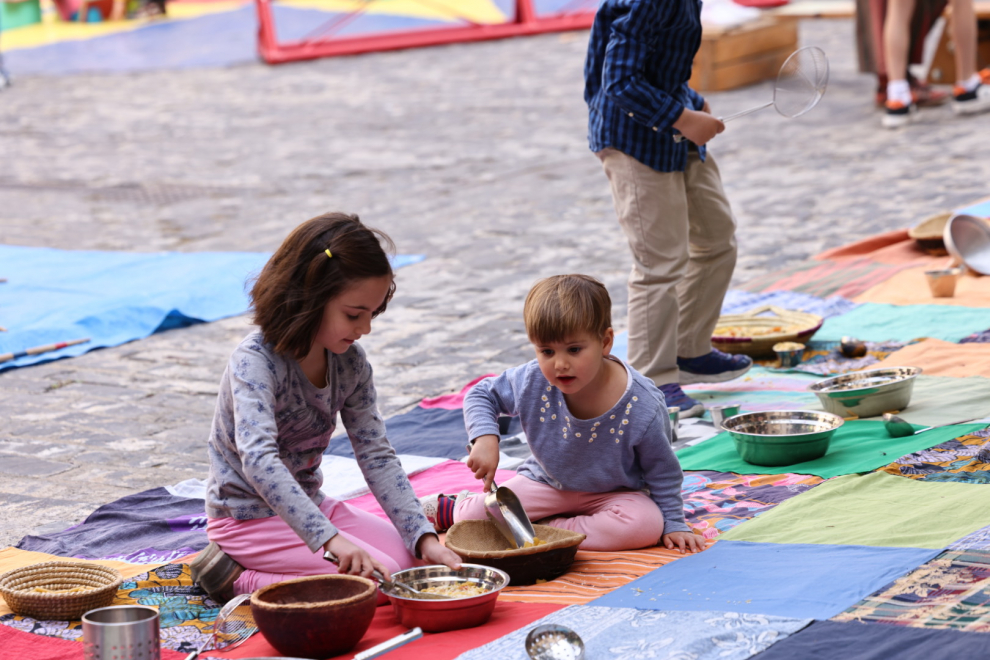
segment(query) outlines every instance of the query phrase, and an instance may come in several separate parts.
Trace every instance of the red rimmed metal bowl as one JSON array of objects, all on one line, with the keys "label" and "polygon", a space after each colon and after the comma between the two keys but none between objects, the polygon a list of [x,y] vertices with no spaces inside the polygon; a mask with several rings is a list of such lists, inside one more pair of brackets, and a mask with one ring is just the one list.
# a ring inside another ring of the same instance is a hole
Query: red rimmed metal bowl
[{"label": "red rimmed metal bowl", "polygon": [[430,587],[469,582],[486,589],[485,593],[475,596],[442,600],[428,600],[411,598],[386,593],[393,607],[398,623],[409,628],[419,627],[425,632],[440,632],[478,626],[488,621],[494,609],[500,591],[509,584],[509,576],[505,572],[491,567],[465,563],[456,571],[444,565],[434,565],[409,569],[395,573],[392,578],[420,590]]}]

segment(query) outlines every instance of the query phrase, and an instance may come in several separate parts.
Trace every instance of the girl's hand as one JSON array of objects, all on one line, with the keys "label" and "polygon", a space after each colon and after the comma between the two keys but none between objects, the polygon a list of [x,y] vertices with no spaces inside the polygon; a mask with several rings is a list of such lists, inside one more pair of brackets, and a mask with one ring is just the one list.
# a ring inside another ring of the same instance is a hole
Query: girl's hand
[{"label": "girl's hand", "polygon": [[488,492],[494,479],[495,473],[499,463],[499,437],[492,434],[477,437],[475,441],[466,464],[468,468],[472,470],[476,478],[484,481],[484,490]]},{"label": "girl's hand", "polygon": [[673,532],[662,536],[663,545],[668,549],[673,549],[676,547],[681,554],[686,550],[692,553],[703,551],[706,547],[706,542],[704,538],[690,532]]},{"label": "girl's hand", "polygon": [[374,570],[378,570],[383,576],[389,576],[389,571],[385,566],[375,559],[365,550],[346,539],[342,534],[338,533],[325,543],[323,547],[338,557],[338,571],[342,574],[360,575],[367,578],[371,577]]},{"label": "girl's hand", "polygon": [[443,564],[454,570],[461,568],[461,560],[458,555],[441,544],[437,536],[430,534],[425,534],[419,540],[417,546],[420,557],[429,564]]}]

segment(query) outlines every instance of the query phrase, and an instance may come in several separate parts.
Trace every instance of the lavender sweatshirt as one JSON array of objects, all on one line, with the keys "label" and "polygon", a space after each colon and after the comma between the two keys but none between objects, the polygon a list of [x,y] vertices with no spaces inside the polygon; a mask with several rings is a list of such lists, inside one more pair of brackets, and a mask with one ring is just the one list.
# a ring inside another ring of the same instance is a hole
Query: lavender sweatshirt
[{"label": "lavender sweatshirt", "polygon": [[653,382],[620,361],[628,375],[626,390],[614,407],[598,418],[583,420],[572,416],[559,389],[550,385],[539,369],[538,362],[534,361],[506,370],[502,375],[482,380],[469,391],[464,400],[465,421],[469,438],[498,433],[498,414],[519,416],[533,455],[517,469],[519,474],[560,490],[601,493],[623,489],[646,490],[664,516],[664,533],[691,530],[685,522],[681,492],[683,474],[670,443],[670,422],[663,395]]},{"label": "lavender sweatshirt", "polygon": [[319,464],[335,430],[338,411],[347,432],[365,481],[401,535],[408,550],[415,555],[417,542],[423,534],[435,534],[385,433],[385,425],[377,409],[371,367],[362,348],[356,342],[341,356],[328,352],[327,386],[319,389],[308,380],[297,361],[275,353],[258,331],[247,336],[233,353],[222,378],[209,443],[210,471],[207,485],[206,510],[210,518],[232,517],[241,521],[280,515],[314,553],[338,531],[318,507],[325,497],[320,488],[324,480]]}]

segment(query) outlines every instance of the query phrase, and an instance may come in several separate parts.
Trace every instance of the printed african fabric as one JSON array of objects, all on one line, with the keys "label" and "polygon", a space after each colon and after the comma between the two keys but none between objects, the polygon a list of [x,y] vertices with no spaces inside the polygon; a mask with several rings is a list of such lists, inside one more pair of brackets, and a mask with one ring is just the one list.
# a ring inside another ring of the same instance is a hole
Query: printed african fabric
[{"label": "printed african fabric", "polygon": [[[118,591],[112,605],[146,605],[159,609],[162,647],[181,652],[193,652],[209,640],[220,606],[211,599],[197,586],[193,584],[188,564],[166,564],[150,571],[125,580]],[[27,632],[70,640],[82,640],[82,621],[40,621],[29,617],[7,614],[0,617],[0,623]]]},{"label": "printed african fabric", "polygon": [[657,611],[591,606],[571,606],[551,614],[527,626],[486,645],[458,656],[458,660],[527,660],[526,636],[534,626],[553,624],[565,626],[578,633],[585,645],[585,657],[663,660],[688,660],[700,658],[718,658],[724,660],[744,660],[808,625],[811,620],[756,614],[710,611],[689,612]]},{"label": "printed african fabric", "polygon": [[[811,341],[807,345],[802,357],[802,362],[789,370],[825,376],[842,374],[873,367],[894,352],[908,345],[906,342],[889,341],[883,342],[864,342],[867,351],[865,356],[857,358],[846,357],[839,350],[840,342]],[[777,358],[755,360],[758,364],[770,368],[776,367],[779,363]]]},{"label": "printed african fabric", "polygon": [[695,531],[699,532],[707,539],[713,539],[723,532],[823,482],[822,478],[815,476],[792,474],[762,475],[740,475],[731,473],[707,471],[685,472],[682,492],[686,521]]},{"label": "printed african fabric", "polygon": [[858,621],[915,627],[948,628],[973,632],[990,632],[990,550],[948,550],[833,618],[836,621]]},{"label": "printed african fabric", "polygon": [[990,484],[990,428],[985,428],[955,439],[944,442],[927,450],[911,453],[878,470],[888,473],[919,480],[945,482],[961,482],[981,484]]}]

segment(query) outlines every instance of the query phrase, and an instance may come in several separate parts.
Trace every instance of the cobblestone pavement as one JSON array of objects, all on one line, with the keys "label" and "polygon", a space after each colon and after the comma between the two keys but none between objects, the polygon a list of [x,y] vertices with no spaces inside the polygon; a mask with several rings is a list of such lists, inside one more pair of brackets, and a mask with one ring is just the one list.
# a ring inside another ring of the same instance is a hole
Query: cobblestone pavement
[{"label": "cobblestone pavement", "polygon": [[[354,212],[393,235],[401,252],[428,254],[426,261],[400,271],[398,296],[364,343],[376,367],[383,411],[391,416],[426,396],[456,390],[469,379],[529,359],[520,317],[523,296],[535,278],[575,270],[600,277],[614,294],[617,329],[623,329],[628,251],[615,223],[606,179],[586,146],[582,78],[586,32],[270,66],[258,64],[223,69],[19,79],[0,98],[0,241],[11,244],[132,251],[273,250],[294,225],[327,209]],[[856,72],[851,20],[802,22],[802,45],[819,44],[831,55],[832,82],[821,106],[801,119],[786,120],[769,110],[738,120],[713,144],[739,221],[738,282],[864,236],[903,226],[990,194],[990,116],[957,120],[947,107],[924,111],[918,124],[898,132],[883,132],[872,104],[873,78]],[[0,373],[0,548],[30,533],[57,530],[78,522],[99,505],[136,491],[207,475],[205,444],[218,382],[230,352],[250,327],[247,316],[175,331],[77,358]],[[771,86],[766,84],[708,96],[716,112],[725,114],[770,100]]]}]

